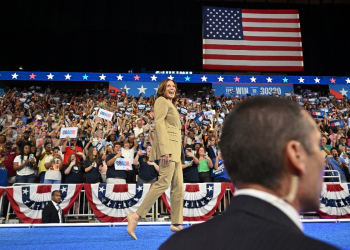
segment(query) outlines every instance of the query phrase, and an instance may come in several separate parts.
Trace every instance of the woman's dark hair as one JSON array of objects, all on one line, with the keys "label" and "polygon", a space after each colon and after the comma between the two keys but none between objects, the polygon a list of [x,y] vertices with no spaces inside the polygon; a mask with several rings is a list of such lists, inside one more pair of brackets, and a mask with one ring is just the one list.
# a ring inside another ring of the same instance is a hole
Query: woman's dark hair
[{"label": "woman's dark hair", "polygon": [[117,136],[115,135],[118,134],[119,131],[115,132],[117,133],[115,134],[111,134],[107,137],[106,141],[109,142],[113,142],[111,140],[111,136],[114,136],[115,138],[115,142],[117,140]]},{"label": "woman's dark hair", "polygon": [[171,81],[175,84],[175,96],[172,101],[174,105],[175,105],[175,104],[177,100],[176,95],[177,97],[178,90],[177,83],[173,80],[168,79],[164,79],[163,82],[162,80],[158,87],[157,94],[157,98],[162,97],[166,98],[167,100],[167,95],[166,97],[165,92],[167,85],[168,82]]},{"label": "woman's dark hair", "polygon": [[24,148],[27,146],[29,146],[29,151],[28,156],[30,154],[30,150],[32,145],[30,143],[26,143],[23,147],[20,148],[20,156],[22,164],[24,161]]},{"label": "woman's dark hair", "polygon": [[3,135],[4,139],[4,142],[8,141],[7,140],[6,136],[3,134],[1,135],[0,136],[1,138]]},{"label": "woman's dark hair", "polygon": [[147,148],[149,147],[153,147],[150,145],[149,144],[146,148],[146,153],[143,157],[143,162],[148,162],[149,161],[149,157],[147,155]]},{"label": "woman's dark hair", "polygon": [[51,150],[56,150],[56,149],[60,151],[60,148],[59,147],[55,147]]},{"label": "woman's dark hair", "polygon": [[[95,164],[100,164],[101,161],[98,150],[97,151],[97,147],[93,146],[91,147],[90,147],[87,154],[87,158],[90,162],[91,163],[95,161],[97,163]],[[97,155],[95,156],[93,156],[93,151],[96,147],[97,153]]]},{"label": "woman's dark hair", "polygon": [[202,147],[204,150],[205,153],[206,151],[206,150],[204,146],[200,146],[196,152],[196,156],[199,160],[199,151]]}]

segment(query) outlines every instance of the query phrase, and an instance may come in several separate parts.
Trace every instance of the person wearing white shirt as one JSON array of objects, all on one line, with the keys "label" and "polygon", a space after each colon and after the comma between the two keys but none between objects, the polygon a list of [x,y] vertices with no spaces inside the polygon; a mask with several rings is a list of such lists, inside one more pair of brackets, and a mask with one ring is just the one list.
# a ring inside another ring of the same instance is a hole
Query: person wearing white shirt
[{"label": "person wearing white shirt", "polygon": [[144,132],[144,130],[142,126],[142,121],[140,118],[137,122],[137,125],[134,129],[135,138],[138,139],[138,136],[139,134]]}]

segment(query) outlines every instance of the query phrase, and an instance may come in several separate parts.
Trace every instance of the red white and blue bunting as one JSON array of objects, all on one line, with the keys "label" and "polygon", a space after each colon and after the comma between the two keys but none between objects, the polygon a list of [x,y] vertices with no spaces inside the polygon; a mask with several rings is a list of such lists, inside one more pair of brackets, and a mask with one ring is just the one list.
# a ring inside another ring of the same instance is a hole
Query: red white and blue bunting
[{"label": "red white and blue bunting", "polygon": [[143,201],[149,191],[151,184],[84,184],[86,195],[95,215],[100,221],[105,222],[120,222],[124,220],[129,213],[135,212],[139,207]]},{"label": "red white and blue bunting", "polygon": [[350,184],[345,183],[339,184],[328,184],[324,183],[321,194],[321,201],[320,208],[317,212],[322,218],[327,219],[333,219],[350,218]]},{"label": "red white and blue bunting", "polygon": [[24,223],[41,223],[42,217],[42,211],[51,199],[51,192],[55,190],[60,190],[62,199],[60,206],[64,214],[68,213],[69,210],[80,193],[83,186],[82,184],[54,184],[50,185],[38,185],[18,186],[10,187],[6,188],[6,193],[10,202],[11,206],[15,212],[18,218]]},{"label": "red white and blue bunting", "polygon": [[[184,184],[184,193],[183,216],[183,221],[204,221],[210,218],[214,213],[224,195],[226,190],[228,186],[228,183],[202,183],[198,184]],[[167,208],[170,213],[171,213],[170,193],[171,187],[169,187],[161,197]]]}]

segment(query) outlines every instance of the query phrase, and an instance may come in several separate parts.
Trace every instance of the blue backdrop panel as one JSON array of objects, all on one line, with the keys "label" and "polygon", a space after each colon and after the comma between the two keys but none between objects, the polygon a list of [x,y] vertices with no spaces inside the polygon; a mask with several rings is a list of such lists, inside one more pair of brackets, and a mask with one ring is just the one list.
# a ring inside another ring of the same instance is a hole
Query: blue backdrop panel
[{"label": "blue backdrop panel", "polygon": [[339,99],[343,99],[343,95],[347,96],[348,98],[350,95],[350,85],[329,85],[330,93],[334,95],[335,97]]},{"label": "blue backdrop panel", "polygon": [[134,96],[139,96],[139,94],[142,94],[142,96],[149,97],[152,95],[155,95],[156,92],[159,84],[159,82],[140,82],[122,81],[124,82],[118,81],[111,81],[113,82],[109,82],[109,90],[112,90],[121,91],[125,89],[126,94]]},{"label": "blue backdrop panel", "polygon": [[234,90],[235,91],[234,95],[246,96],[248,94],[255,95],[259,95],[261,90],[261,95],[270,95],[272,91],[276,91],[279,95],[283,95],[288,92],[292,91],[293,93],[293,85],[291,84],[246,84],[226,83],[213,83],[212,87],[216,89],[215,95],[220,95],[224,94],[225,95],[230,96],[230,91]]}]

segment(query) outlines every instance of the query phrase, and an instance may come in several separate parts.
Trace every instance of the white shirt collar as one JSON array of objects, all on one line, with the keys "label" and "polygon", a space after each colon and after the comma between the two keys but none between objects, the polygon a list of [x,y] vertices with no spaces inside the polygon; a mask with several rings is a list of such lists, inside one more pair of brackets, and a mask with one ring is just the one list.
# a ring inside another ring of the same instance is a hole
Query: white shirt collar
[{"label": "white shirt collar", "polygon": [[241,195],[246,195],[254,197],[265,201],[273,205],[284,213],[294,222],[301,231],[303,231],[303,227],[302,224],[299,219],[299,215],[295,208],[280,198],[276,196],[266,192],[254,189],[239,189],[241,190],[236,190],[234,196]]}]

